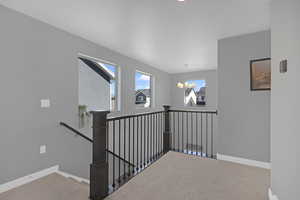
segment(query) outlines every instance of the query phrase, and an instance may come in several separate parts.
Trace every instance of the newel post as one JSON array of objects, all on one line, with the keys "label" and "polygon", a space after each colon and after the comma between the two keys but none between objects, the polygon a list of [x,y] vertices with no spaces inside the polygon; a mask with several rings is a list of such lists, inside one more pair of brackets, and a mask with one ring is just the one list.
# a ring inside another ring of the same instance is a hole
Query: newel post
[{"label": "newel post", "polygon": [[170,123],[170,116],[169,114],[170,106],[163,106],[164,108],[165,125],[163,138],[163,152],[166,153],[171,150],[171,146],[170,142],[171,140]]},{"label": "newel post", "polygon": [[106,150],[107,134],[107,129],[108,129],[106,121],[107,121],[107,117],[108,111],[102,111],[100,112],[92,112],[93,118],[93,136],[92,163],[90,166],[90,199],[95,200],[101,200],[108,195],[108,164]]}]

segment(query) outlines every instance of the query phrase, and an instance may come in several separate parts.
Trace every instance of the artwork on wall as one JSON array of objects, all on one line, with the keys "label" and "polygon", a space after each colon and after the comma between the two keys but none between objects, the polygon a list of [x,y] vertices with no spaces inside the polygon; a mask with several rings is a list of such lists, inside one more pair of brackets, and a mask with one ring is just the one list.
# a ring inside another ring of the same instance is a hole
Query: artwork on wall
[{"label": "artwork on wall", "polygon": [[251,60],[250,63],[250,83],[251,89],[252,91],[261,90],[270,90],[271,88],[271,59],[269,58],[265,58],[263,59]]}]

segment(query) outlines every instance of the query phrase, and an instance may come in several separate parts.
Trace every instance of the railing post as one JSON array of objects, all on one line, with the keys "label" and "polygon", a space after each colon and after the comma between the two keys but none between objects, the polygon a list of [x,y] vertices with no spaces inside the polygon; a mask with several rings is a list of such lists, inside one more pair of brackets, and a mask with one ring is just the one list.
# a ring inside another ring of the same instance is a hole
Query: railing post
[{"label": "railing post", "polygon": [[108,193],[108,164],[106,150],[107,134],[107,117],[108,111],[102,111],[100,112],[92,112],[93,116],[93,142],[92,163],[90,167],[90,199],[95,200],[102,200]]},{"label": "railing post", "polygon": [[171,140],[170,123],[170,119],[169,114],[170,106],[162,106],[164,107],[164,111],[165,121],[164,120],[165,126],[164,126],[165,128],[163,138],[163,152],[166,153],[171,150],[170,142]]}]

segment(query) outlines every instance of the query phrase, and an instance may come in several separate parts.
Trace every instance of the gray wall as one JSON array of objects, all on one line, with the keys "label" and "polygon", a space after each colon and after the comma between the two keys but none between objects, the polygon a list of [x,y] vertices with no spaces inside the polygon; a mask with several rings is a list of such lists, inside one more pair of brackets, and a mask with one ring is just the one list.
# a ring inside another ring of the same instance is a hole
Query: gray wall
[{"label": "gray wall", "polygon": [[105,111],[110,110],[110,83],[107,81],[101,76],[94,71],[88,66],[80,60],[78,60],[79,64],[79,68],[78,66],[79,72],[79,105],[86,105],[89,112],[90,111]]},{"label": "gray wall", "polygon": [[267,162],[270,162],[270,91],[250,91],[250,71],[249,60],[270,57],[270,31],[265,31],[246,35],[223,39],[218,41],[218,109],[219,113],[218,118],[219,141],[218,148],[220,154]]},{"label": "gray wall", "polygon": [[[1,99],[0,103],[1,115],[0,119],[1,123],[0,130],[1,134],[0,145],[0,184],[60,163],[62,170],[85,178],[89,177],[89,165],[91,161],[91,145],[67,131],[58,125],[59,121],[64,121],[76,127],[78,120],[77,108],[78,104],[78,53],[113,62],[119,65],[121,70],[121,113],[127,113],[131,110],[135,111],[134,96],[134,73],[136,69],[153,74],[155,78],[155,109],[160,109],[162,105],[170,103],[169,75],[152,67],[75,36],[16,12],[0,6],[0,25],[1,29],[0,46],[1,63],[0,72],[0,83]],[[51,102],[51,109],[40,109],[40,101],[44,98],[49,98]],[[39,146],[47,144],[47,154],[39,155]],[[143,113],[146,110],[138,110]]]},{"label": "gray wall", "polygon": [[203,110],[205,109],[210,110],[216,110],[217,106],[217,70],[210,70],[206,71],[201,71],[185,73],[175,74],[171,74],[171,89],[172,97],[171,101],[172,106],[179,107],[187,108],[184,104],[184,90],[177,87],[176,85],[179,81],[183,83],[186,81],[191,80],[206,80],[207,88],[206,93],[207,91],[207,105],[205,106],[197,107],[193,107],[193,109],[198,109],[196,108]]},{"label": "gray wall", "polygon": [[[272,74],[271,115],[271,159],[272,165],[271,178],[271,182],[273,193],[278,196],[279,200],[298,200],[300,196],[300,175],[299,171],[300,167],[300,147],[299,143],[300,139],[300,134],[299,118],[300,108],[299,104],[300,100],[299,86],[300,64],[300,42],[299,38],[300,32],[300,12],[300,1],[296,0],[273,0],[271,12],[272,14],[272,22],[271,27],[272,33]],[[284,74],[279,74],[279,62],[283,59],[288,59],[288,72]]]}]

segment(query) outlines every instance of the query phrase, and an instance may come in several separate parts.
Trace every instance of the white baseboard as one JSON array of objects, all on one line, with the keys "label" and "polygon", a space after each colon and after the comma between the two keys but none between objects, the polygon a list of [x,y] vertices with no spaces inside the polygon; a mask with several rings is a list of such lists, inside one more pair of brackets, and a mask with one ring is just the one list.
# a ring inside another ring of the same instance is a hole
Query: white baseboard
[{"label": "white baseboard", "polygon": [[61,175],[62,176],[63,176],[67,178],[71,178],[79,182],[82,182],[88,184],[91,182],[87,179],[82,178],[68,173],[60,171],[56,172]]},{"label": "white baseboard", "polygon": [[9,182],[5,183],[1,185],[0,186],[0,193],[6,192],[7,191],[18,187],[28,183],[46,176],[53,173],[58,172],[59,168],[59,166],[57,165],[52,167],[51,167],[47,169],[42,170],[38,172],[25,176]]},{"label": "white baseboard", "polygon": [[271,188],[269,188],[268,193],[269,200],[279,200],[277,196],[273,194]]},{"label": "white baseboard", "polygon": [[57,173],[67,178],[71,178],[74,179],[79,182],[83,182],[87,184],[89,184],[89,180],[73,175],[59,170],[59,165],[57,165],[52,167],[51,167],[32,174],[22,177],[6,183],[0,185],[0,194],[9,190],[19,187],[23,185],[31,182],[49,175],[55,173]]},{"label": "white baseboard", "polygon": [[266,162],[256,161],[257,160],[252,160],[236,157],[229,156],[220,154],[217,154],[217,159],[220,160],[232,162],[241,164],[251,166],[263,168],[267,169],[271,169],[271,164]]}]

